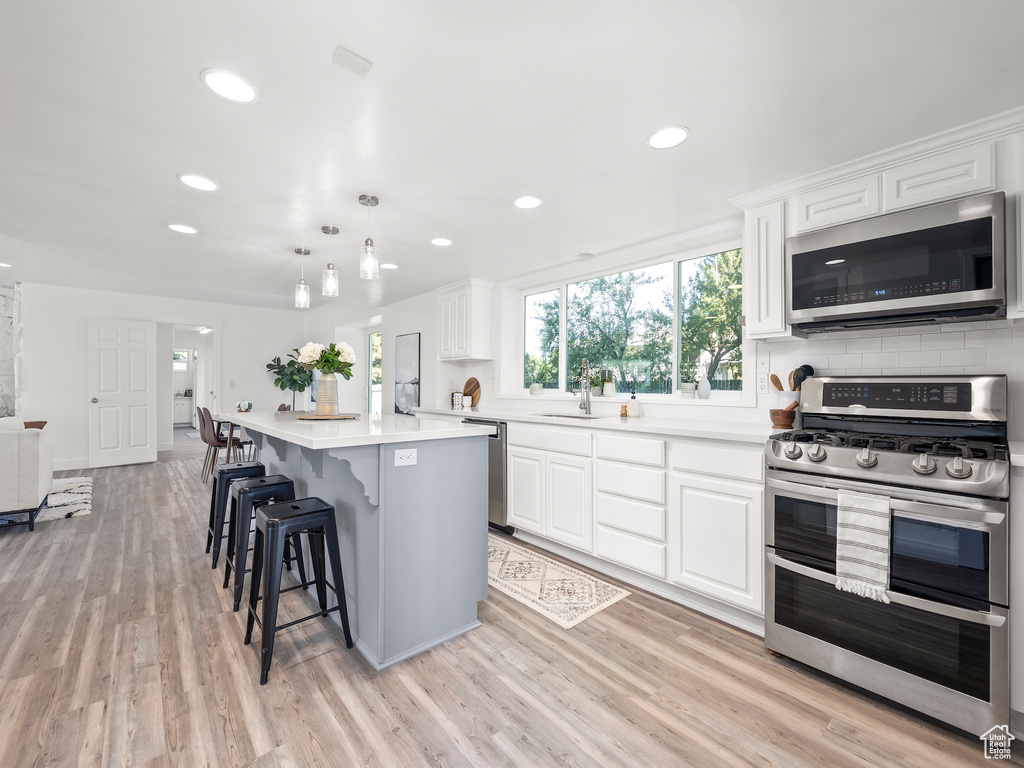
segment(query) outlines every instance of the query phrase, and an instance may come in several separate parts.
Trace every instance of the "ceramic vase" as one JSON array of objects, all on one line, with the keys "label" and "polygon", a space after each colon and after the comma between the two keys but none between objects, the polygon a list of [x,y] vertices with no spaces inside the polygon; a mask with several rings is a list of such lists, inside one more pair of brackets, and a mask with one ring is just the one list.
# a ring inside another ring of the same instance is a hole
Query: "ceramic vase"
[{"label": "ceramic vase", "polygon": [[707,377],[703,377],[697,384],[696,392],[699,399],[709,399],[711,390],[709,381]]},{"label": "ceramic vase", "polygon": [[330,374],[322,374],[318,382],[316,415],[333,416],[338,414],[338,388],[337,375],[332,373]]}]

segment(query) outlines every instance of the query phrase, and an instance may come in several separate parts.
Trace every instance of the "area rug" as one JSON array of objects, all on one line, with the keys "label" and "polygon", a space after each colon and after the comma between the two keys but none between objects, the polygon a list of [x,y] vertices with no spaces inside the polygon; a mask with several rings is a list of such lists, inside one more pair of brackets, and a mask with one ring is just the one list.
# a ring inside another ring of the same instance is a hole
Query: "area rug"
[{"label": "area rug", "polygon": [[193,439],[198,439],[200,436],[199,432],[195,430],[188,430],[183,433],[186,438]]},{"label": "area rug", "polygon": [[[55,478],[46,503],[36,516],[36,523],[57,519],[79,517],[91,514],[92,486],[93,482],[91,477],[74,477],[72,478]],[[0,525],[28,521],[25,512],[15,515],[0,515]]]},{"label": "area rug", "polygon": [[545,616],[564,628],[570,628],[631,593],[546,556],[520,546],[504,537],[489,532],[488,581],[490,585]]}]

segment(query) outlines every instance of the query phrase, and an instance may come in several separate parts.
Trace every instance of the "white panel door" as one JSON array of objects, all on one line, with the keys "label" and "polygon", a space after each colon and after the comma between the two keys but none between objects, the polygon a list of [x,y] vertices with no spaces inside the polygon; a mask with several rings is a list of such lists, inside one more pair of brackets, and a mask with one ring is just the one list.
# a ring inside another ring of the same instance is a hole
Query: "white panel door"
[{"label": "white panel door", "polygon": [[549,453],[545,457],[546,535],[550,538],[588,552],[593,551],[592,459]]},{"label": "white panel door", "polygon": [[98,467],[157,461],[156,323],[114,319],[89,318],[90,467]]},{"label": "white panel door", "polygon": [[508,521],[510,525],[537,533],[543,533],[544,523],[544,453],[533,449],[509,446],[507,450],[508,476]]},{"label": "white panel door", "polygon": [[678,493],[678,509],[674,510],[670,520],[670,578],[678,584],[719,598],[728,603],[761,613],[763,609],[763,540],[762,527],[763,491],[758,485],[679,474],[673,476],[673,485]]}]

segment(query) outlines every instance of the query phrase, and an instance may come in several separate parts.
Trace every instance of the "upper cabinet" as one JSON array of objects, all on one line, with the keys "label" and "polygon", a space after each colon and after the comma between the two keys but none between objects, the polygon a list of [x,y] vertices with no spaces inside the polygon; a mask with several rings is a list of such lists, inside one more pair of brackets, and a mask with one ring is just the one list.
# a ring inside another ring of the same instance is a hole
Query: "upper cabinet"
[{"label": "upper cabinet", "polygon": [[744,311],[746,336],[761,339],[791,336],[786,320],[787,281],[785,243],[789,237],[861,219],[996,190],[1004,190],[1007,202],[1007,315],[1011,318],[1024,317],[1024,271],[1020,267],[1020,243],[1024,238],[1024,227],[1018,214],[1024,182],[1024,124],[996,123],[971,135],[965,130],[949,137],[945,146],[935,137],[733,200],[744,212]]},{"label": "upper cabinet", "polygon": [[492,316],[494,285],[484,281],[469,279],[437,290],[438,327],[438,355],[441,360],[484,360],[491,359]]}]

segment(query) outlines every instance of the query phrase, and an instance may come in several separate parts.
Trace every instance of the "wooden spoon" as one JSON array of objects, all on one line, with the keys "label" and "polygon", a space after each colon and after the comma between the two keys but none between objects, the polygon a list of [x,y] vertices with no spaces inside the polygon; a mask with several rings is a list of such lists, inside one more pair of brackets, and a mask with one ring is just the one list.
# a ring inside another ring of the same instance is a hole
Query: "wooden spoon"
[{"label": "wooden spoon", "polygon": [[789,391],[795,391],[795,382],[794,380],[795,370],[789,373],[788,377]]},{"label": "wooden spoon", "polygon": [[770,374],[770,380],[774,387],[775,386],[778,391],[785,391],[781,381],[778,376],[774,374]]}]

